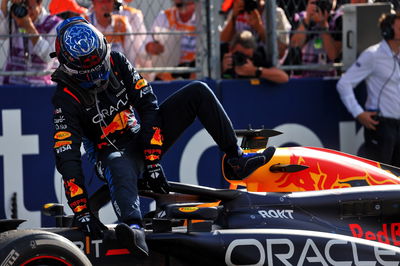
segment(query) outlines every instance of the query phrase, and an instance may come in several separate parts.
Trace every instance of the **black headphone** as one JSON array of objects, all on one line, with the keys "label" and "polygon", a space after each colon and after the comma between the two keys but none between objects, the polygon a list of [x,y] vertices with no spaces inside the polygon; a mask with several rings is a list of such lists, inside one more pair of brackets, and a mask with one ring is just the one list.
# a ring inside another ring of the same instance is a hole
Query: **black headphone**
[{"label": "black headphone", "polygon": [[382,15],[382,16],[380,20],[380,25],[381,33],[382,37],[386,40],[390,40],[394,39],[394,35],[393,25],[396,18],[398,17],[396,13],[389,13]]}]

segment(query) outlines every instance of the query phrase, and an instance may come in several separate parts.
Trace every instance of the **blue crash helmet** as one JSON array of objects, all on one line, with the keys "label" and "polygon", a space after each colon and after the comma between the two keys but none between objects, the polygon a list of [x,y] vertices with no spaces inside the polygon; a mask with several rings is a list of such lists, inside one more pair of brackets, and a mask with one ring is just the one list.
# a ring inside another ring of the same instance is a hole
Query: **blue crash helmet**
[{"label": "blue crash helmet", "polygon": [[72,17],[62,22],[57,28],[57,35],[55,45],[56,55],[59,61],[61,70],[76,80],[80,87],[92,92],[98,92],[104,90],[108,85],[111,70],[110,57],[110,48],[103,34],[82,17]]}]

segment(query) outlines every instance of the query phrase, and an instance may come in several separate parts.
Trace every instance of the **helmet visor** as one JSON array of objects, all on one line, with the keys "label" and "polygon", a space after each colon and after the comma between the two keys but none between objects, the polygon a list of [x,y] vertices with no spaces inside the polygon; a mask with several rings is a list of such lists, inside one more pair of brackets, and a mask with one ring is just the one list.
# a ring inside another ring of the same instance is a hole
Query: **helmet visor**
[{"label": "helmet visor", "polygon": [[101,68],[93,72],[91,72],[84,74],[77,74],[76,78],[82,88],[89,89],[93,87],[99,87],[103,85],[109,80],[110,72],[110,68],[106,66],[103,64]]},{"label": "helmet visor", "polygon": [[107,87],[110,75],[111,70],[110,57],[110,53],[108,52],[102,63],[92,68],[88,69],[80,70],[76,70],[72,69],[63,64],[61,69],[75,79],[80,86],[85,89],[96,91],[102,91]]}]

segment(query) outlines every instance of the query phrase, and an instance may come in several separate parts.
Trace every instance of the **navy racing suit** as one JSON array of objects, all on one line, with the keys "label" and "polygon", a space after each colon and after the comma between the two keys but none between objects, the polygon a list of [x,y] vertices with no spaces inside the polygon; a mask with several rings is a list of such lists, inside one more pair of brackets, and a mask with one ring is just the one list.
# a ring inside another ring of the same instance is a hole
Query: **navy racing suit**
[{"label": "navy racing suit", "polygon": [[[237,154],[237,139],[230,121],[222,107],[213,93],[205,83],[196,81],[187,85],[172,95],[159,107],[154,93],[151,87],[131,65],[121,53],[111,51],[111,64],[114,76],[110,78],[110,83],[104,91],[89,96],[76,86],[72,80],[56,74],[52,77],[58,84],[57,88],[52,100],[54,107],[54,151],[56,159],[56,167],[63,177],[66,194],[69,205],[75,214],[88,211],[87,192],[85,188],[81,160],[80,148],[83,141],[86,150],[94,161],[100,162],[109,187],[112,204],[119,221],[127,223],[136,223],[142,219],[139,206],[139,200],[137,188],[137,181],[142,176],[145,163],[159,161],[162,155],[197,117],[216,142],[222,151],[232,154]],[[137,120],[135,114],[139,115]]]}]

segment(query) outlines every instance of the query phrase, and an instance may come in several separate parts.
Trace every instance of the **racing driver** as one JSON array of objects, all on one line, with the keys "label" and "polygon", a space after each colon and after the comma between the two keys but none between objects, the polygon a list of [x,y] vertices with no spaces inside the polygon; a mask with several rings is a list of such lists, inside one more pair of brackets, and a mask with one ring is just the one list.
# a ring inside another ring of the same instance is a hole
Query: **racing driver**
[{"label": "racing driver", "polygon": [[75,221],[85,235],[94,238],[101,238],[106,228],[90,210],[88,200],[88,193],[85,187],[80,148],[82,143],[90,159],[98,166],[107,182],[110,192],[112,205],[119,221],[115,229],[118,240],[134,254],[146,256],[148,253],[139,205],[138,188],[137,184],[139,180],[148,188],[157,193],[169,193],[169,187],[160,161],[161,157],[197,116],[221,150],[226,153],[226,164],[239,180],[245,177],[270,160],[276,148],[271,147],[260,153],[244,153],[237,144],[237,139],[230,120],[210,88],[204,82],[194,81],[176,92],[159,106],[151,86],[132,66],[122,53],[111,51],[103,35],[82,17],[71,17],[58,26],[55,47],[56,52],[51,55],[58,58],[60,65],[51,77],[58,84],[52,99],[54,107],[54,151],[57,169],[63,177],[68,203],[74,213]]}]

